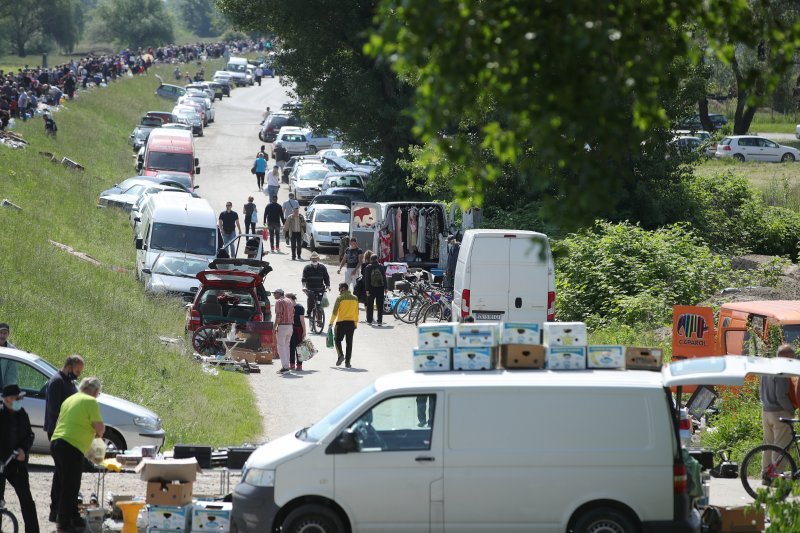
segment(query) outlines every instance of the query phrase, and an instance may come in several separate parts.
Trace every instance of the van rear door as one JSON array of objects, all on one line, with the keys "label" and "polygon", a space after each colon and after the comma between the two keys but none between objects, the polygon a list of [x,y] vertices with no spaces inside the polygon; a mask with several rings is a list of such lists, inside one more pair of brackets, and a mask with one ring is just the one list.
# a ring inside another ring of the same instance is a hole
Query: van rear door
[{"label": "van rear door", "polygon": [[[463,287],[470,290],[470,308],[472,316],[478,321],[487,321],[507,320],[506,312],[508,308],[509,290],[509,270],[510,244],[513,238],[506,238],[501,234],[480,234],[474,236],[466,262],[466,269],[469,273],[470,285]],[[526,279],[519,284],[527,283]]]},{"label": "van rear door", "polygon": [[662,370],[662,377],[665,387],[670,387],[690,385],[711,385],[738,386],[743,384],[746,376],[753,375],[779,376],[784,377],[800,376],[800,360],[782,357],[769,358],[750,356],[716,356],[714,357],[704,357],[680,360],[665,366]]},{"label": "van rear door", "polygon": [[360,249],[378,251],[378,233],[382,221],[380,205],[376,203],[360,202],[351,202],[350,237],[358,239],[358,245]]},{"label": "van rear door", "polygon": [[510,234],[504,236],[509,243],[508,294],[507,314],[505,320],[517,322],[545,322],[547,315],[550,269],[549,263],[550,253],[547,240],[540,238],[530,238],[524,235],[516,236]]}]

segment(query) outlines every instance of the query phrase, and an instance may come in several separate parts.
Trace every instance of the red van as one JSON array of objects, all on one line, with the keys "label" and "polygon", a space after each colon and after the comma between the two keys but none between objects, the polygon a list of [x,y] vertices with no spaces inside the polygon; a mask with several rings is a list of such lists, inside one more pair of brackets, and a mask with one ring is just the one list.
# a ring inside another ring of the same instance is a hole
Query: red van
[{"label": "red van", "polygon": [[182,130],[162,129],[158,128],[152,132],[137,164],[140,174],[148,176],[154,176],[163,171],[188,173],[194,182],[194,175],[200,174],[199,160],[195,156],[191,132]]}]

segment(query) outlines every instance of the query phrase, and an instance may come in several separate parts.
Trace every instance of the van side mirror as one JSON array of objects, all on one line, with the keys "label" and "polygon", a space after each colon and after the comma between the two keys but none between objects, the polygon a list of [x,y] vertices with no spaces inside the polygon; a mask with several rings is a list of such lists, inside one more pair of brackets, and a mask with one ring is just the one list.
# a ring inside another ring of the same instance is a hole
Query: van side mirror
[{"label": "van side mirror", "polygon": [[148,268],[144,268],[143,270],[142,268],[142,273],[147,274],[151,274],[152,272],[152,270]]},{"label": "van side mirror", "polygon": [[[199,185],[195,185],[194,187],[193,185],[193,190],[199,189],[200,187]],[[198,171],[199,173],[199,169],[197,169]]]},{"label": "van side mirror", "polygon": [[197,166],[199,165],[199,158],[194,158],[194,165]]},{"label": "van side mirror", "polygon": [[200,174],[201,170],[202,169],[198,166],[196,167],[195,168],[195,173],[196,175]]},{"label": "van side mirror", "polygon": [[136,238],[135,241],[135,248],[138,250],[142,250],[144,245],[143,244],[143,238]]},{"label": "van side mirror", "polygon": [[141,222],[141,218],[139,217],[134,217],[134,221],[137,222]]},{"label": "van side mirror", "polygon": [[345,454],[358,451],[358,443],[354,432],[350,427],[344,431],[327,447],[326,454]]}]

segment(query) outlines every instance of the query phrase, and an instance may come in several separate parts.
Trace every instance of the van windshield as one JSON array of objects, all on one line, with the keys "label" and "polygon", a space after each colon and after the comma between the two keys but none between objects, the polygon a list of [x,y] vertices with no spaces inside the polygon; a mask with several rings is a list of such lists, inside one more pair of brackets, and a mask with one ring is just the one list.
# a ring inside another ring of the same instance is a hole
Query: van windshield
[{"label": "van windshield", "polygon": [[160,152],[150,151],[148,159],[147,168],[154,170],[165,170],[193,173],[193,161],[192,154],[165,152]]},{"label": "van windshield", "polygon": [[216,256],[217,232],[216,228],[195,227],[164,223],[154,223],[150,243],[150,249],[154,250],[180,252],[198,255],[211,256]]},{"label": "van windshield", "polygon": [[374,385],[369,385],[337,407],[322,419],[310,427],[297,433],[296,437],[307,442],[318,442],[328,434],[332,428],[340,424],[342,420],[352,412],[355,408],[369,397],[375,393]]},{"label": "van windshield", "polygon": [[783,343],[789,344],[796,345],[800,338],[800,325],[785,325],[782,327]]},{"label": "van windshield", "polygon": [[235,72],[242,73],[246,72],[246,65],[244,64],[229,63],[227,66],[227,70],[230,72]]}]

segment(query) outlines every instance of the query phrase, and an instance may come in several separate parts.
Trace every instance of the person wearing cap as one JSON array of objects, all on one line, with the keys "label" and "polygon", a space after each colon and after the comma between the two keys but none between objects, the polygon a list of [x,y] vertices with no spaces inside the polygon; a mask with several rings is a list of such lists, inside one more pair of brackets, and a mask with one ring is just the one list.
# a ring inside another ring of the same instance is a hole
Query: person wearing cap
[{"label": "person wearing cap", "polygon": [[[17,363],[13,360],[5,358],[0,359],[0,387],[12,384],[17,384]],[[8,341],[10,333],[10,326],[6,323],[0,323],[0,347],[13,349],[17,349],[15,345]]]},{"label": "person wearing cap", "polygon": [[267,177],[267,190],[266,192],[268,197],[277,196],[280,189],[280,171],[278,165],[274,165]]},{"label": "person wearing cap", "polygon": [[283,209],[278,203],[278,197],[275,195],[270,198],[270,202],[266,207],[264,211],[264,224],[268,229],[271,251],[274,252],[280,252],[280,228],[285,222],[285,218]]},{"label": "person wearing cap", "polygon": [[294,318],[294,305],[292,301],[285,297],[284,289],[277,289],[272,293],[276,296],[275,305],[275,318],[277,347],[278,353],[281,363],[281,368],[278,373],[284,373],[290,370],[290,345],[293,332]]},{"label": "person wearing cap", "polygon": [[312,252],[310,256],[311,262],[303,268],[301,281],[307,294],[307,316],[310,317],[311,311],[316,304],[315,299],[319,299],[321,294],[330,289],[330,278],[326,268],[320,261],[320,257],[316,252]]},{"label": "person wearing cap", "polygon": [[68,398],[63,402],[51,441],[50,448],[60,482],[57,506],[57,532],[66,532],[78,527],[85,527],[85,521],[79,517],[77,501],[80,490],[84,456],[88,451],[94,438],[103,438],[105,428],[97,399],[101,391],[101,382],[96,376],[83,379],[78,387],[79,391]]},{"label": "person wearing cap", "polygon": [[16,456],[11,460],[0,478],[0,500],[4,499],[6,480],[14,488],[19,500],[26,533],[39,533],[39,527],[36,507],[31,493],[27,466],[30,449],[34,441],[34,435],[31,426],[29,417],[22,405],[25,394],[17,384],[3,386],[2,393],[2,407],[0,411],[0,461],[4,462],[15,452]]}]

